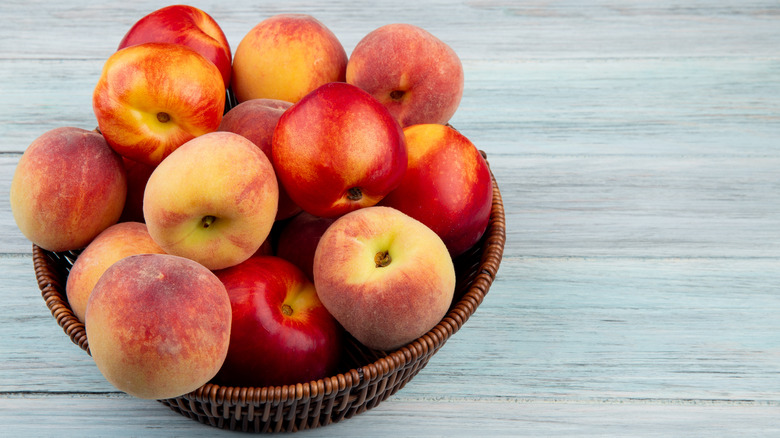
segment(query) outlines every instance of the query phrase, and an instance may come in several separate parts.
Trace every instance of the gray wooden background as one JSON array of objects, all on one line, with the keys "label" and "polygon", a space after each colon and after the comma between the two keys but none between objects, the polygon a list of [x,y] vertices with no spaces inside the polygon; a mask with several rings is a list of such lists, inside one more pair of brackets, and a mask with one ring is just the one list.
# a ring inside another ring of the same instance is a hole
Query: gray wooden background
[{"label": "gray wooden background", "polygon": [[[302,436],[780,436],[780,3],[776,1],[650,1],[514,1],[274,2],[260,1],[193,1],[220,22],[233,48],[255,23],[280,12],[303,12],[322,20],[340,39],[349,53],[364,34],[386,23],[403,22],[420,25],[450,44],[463,59],[467,90],[452,123],[487,153],[505,200],[508,239],[497,280],[477,312],[409,385],[381,406],[342,423],[306,433]],[[114,390],[102,377],[88,356],[70,342],[46,309],[34,279],[30,243],[20,234],[12,218],[7,196],[15,165],[30,142],[45,131],[60,126],[95,127],[90,97],[103,63],[135,20],[165,3],[114,1],[98,2],[10,0],[0,4],[0,254],[0,436],[215,436],[222,432],[177,415],[156,402],[135,399]]]}]

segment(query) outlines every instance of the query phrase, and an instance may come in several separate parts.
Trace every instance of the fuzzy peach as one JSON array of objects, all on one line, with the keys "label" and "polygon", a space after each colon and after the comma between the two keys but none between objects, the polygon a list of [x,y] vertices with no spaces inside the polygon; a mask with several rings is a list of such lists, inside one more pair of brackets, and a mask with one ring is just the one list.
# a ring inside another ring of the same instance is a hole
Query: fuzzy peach
[{"label": "fuzzy peach", "polygon": [[464,74],[460,58],[451,47],[429,32],[417,26],[399,23],[385,25],[367,34],[355,47],[350,56],[346,73],[346,81],[365,90],[384,104],[403,127],[423,123],[447,123],[459,107],[464,88]]},{"label": "fuzzy peach", "polygon": [[265,98],[296,102],[311,91],[326,83],[345,80],[346,68],[348,57],[341,43],[332,31],[314,17],[304,14],[279,14],[266,19],[259,23],[246,34],[237,46],[233,60],[233,72],[232,87],[238,100],[242,102],[250,99]]},{"label": "fuzzy peach", "polygon": [[104,138],[97,132],[71,127],[61,127],[46,132],[31,143],[20,159],[13,176],[10,192],[10,205],[16,223],[22,233],[35,244],[50,251],[63,251],[83,248],[103,230],[117,222],[122,212],[127,192],[127,178],[121,157],[109,147]]},{"label": "fuzzy peach", "polygon": [[222,269],[244,261],[256,252],[267,238],[274,223],[278,204],[278,186],[271,162],[259,148],[246,138],[231,132],[213,132],[194,139],[181,146],[156,167],[147,183],[144,195],[143,210],[149,232],[153,239],[168,253],[193,259],[211,269]]},{"label": "fuzzy peach", "polygon": [[365,346],[380,350],[391,350],[407,344],[433,328],[445,315],[452,301],[456,280],[454,266],[446,247],[436,234],[420,222],[390,207],[374,206],[350,212],[336,220],[323,234],[316,249],[314,260],[314,284],[321,302],[343,327]]},{"label": "fuzzy peach", "polygon": [[98,235],[80,254],[74,263],[67,278],[66,287],[66,295],[70,306],[75,315],[83,322],[89,297],[96,283],[108,267],[125,257],[132,255],[150,253],[161,254],[165,253],[152,239],[147,230],[145,224],[137,222],[122,222],[109,227]]},{"label": "fuzzy peach", "polygon": [[230,300],[225,287],[216,275],[203,266],[189,259],[165,254],[143,254],[126,257],[110,266],[100,278],[88,300],[85,327],[91,355],[103,376],[116,388],[136,397],[147,399],[164,399],[176,397],[191,392],[209,381],[216,375],[226,358],[231,333],[232,315]]}]

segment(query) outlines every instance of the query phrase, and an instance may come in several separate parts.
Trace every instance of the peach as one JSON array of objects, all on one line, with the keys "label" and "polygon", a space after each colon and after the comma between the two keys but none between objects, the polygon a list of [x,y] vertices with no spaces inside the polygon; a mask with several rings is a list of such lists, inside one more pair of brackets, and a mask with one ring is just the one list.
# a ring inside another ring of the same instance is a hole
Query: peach
[{"label": "peach", "polygon": [[224,363],[228,350],[232,321],[231,303],[225,287],[216,275],[203,266],[189,259],[166,254],[141,254],[123,258],[109,267],[96,284],[87,304],[85,327],[91,354],[100,372],[115,388],[137,397],[147,399],[164,399],[177,397],[195,390],[213,378]]},{"label": "peach", "polygon": [[242,262],[257,252],[270,233],[276,215],[278,202],[278,186],[271,162],[259,148],[246,138],[231,132],[213,132],[196,138],[186,143],[172,153],[154,170],[147,183],[144,195],[143,210],[150,236],[168,253],[192,259],[211,269],[222,269]]},{"label": "peach", "polygon": [[315,287],[322,303],[343,327],[365,346],[379,350],[391,350],[402,346],[421,336],[431,329],[446,315],[453,298],[456,279],[454,265],[445,245],[433,231],[420,222],[390,207],[374,206],[350,212],[336,220],[323,234],[316,249],[313,266]]},{"label": "peach", "polygon": [[305,14],[280,14],[266,19],[259,23],[246,34],[237,46],[233,60],[233,71],[232,88],[238,100],[242,102],[250,99],[261,98],[277,99],[295,103],[315,88],[330,82],[344,81],[348,57],[340,41],[325,25],[313,17]]},{"label": "peach", "polygon": [[65,251],[84,248],[103,230],[117,222],[122,212],[127,192],[127,178],[121,157],[109,147],[104,138],[97,132],[71,127],[61,127],[46,132],[31,143],[20,159],[13,176],[10,192],[10,206],[17,225],[24,236],[40,247],[52,251]]},{"label": "peach", "polygon": [[83,322],[88,299],[96,283],[108,267],[125,257],[132,255],[150,253],[161,254],[165,252],[152,240],[144,223],[132,222],[122,222],[109,227],[98,235],[81,253],[74,263],[67,278],[66,287],[66,295],[70,306],[75,315]]},{"label": "peach", "polygon": [[216,130],[221,122],[225,107],[226,91],[220,72],[214,64],[198,53],[185,46],[168,43],[144,43],[119,50],[108,58],[93,93],[93,108],[100,130],[111,147],[125,157],[153,166],[158,164],[174,150],[186,142],[196,137]]},{"label": "peach", "polygon": [[[274,130],[281,115],[293,104],[289,102],[273,99],[252,99],[241,103],[231,109],[224,115],[218,131],[226,131],[239,134],[247,138],[260,148],[270,160],[272,156],[272,139]],[[276,220],[282,220],[293,216],[302,210],[290,198],[284,189],[280,184],[279,189],[279,203]]]},{"label": "peach", "polygon": [[350,55],[346,73],[346,81],[365,90],[384,104],[403,127],[423,123],[447,123],[459,107],[464,88],[464,74],[460,58],[451,47],[426,30],[410,24],[388,24],[372,31],[359,41]]}]

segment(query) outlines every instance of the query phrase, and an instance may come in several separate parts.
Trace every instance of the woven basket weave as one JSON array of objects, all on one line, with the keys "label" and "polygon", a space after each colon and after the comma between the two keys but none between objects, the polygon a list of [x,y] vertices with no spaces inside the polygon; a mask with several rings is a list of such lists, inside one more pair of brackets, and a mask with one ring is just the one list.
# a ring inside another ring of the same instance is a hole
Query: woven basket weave
[{"label": "woven basket weave", "polygon": [[[498,270],[502,258],[506,235],[503,203],[495,177],[491,174],[493,185],[493,201],[489,225],[481,241],[467,252],[454,260],[458,279],[453,304],[444,319],[427,333],[409,344],[392,352],[381,352],[368,349],[351,338],[347,343],[347,352],[341,364],[342,373],[315,381],[277,387],[229,387],[208,383],[191,393],[172,399],[158,400],[163,404],[183,415],[214,427],[258,433],[285,431],[289,432],[320,427],[349,418],[374,407],[398,391],[420,371],[451,336],[460,329],[481,303],[487,293]],[[53,253],[33,245],[33,259],[36,278],[43,297],[54,318],[74,343],[89,353],[89,348],[84,326],[73,313],[67,301],[65,290],[68,272],[78,256],[78,251]]]}]

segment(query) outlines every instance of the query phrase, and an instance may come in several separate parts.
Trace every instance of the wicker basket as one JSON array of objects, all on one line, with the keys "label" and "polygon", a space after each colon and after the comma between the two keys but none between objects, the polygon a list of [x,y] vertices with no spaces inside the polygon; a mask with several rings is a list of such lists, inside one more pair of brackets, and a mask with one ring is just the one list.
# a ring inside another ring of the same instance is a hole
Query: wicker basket
[{"label": "wicker basket", "polygon": [[[454,261],[458,278],[453,304],[444,319],[426,334],[407,345],[391,352],[371,351],[351,338],[347,343],[347,352],[341,365],[342,373],[315,381],[277,387],[227,387],[209,383],[191,393],[172,399],[158,400],[163,404],[183,415],[214,427],[259,433],[285,431],[289,432],[320,427],[348,418],[372,408],[398,391],[419,372],[450,337],[459,330],[480,304],[488,291],[500,265],[505,242],[505,220],[502,198],[493,174],[493,201],[489,226],[480,242]],[[66,299],[65,288],[68,272],[78,255],[78,251],[53,253],[33,245],[33,257],[35,273],[43,298],[55,319],[72,341],[89,354],[89,347],[84,326],[73,313]]]}]

